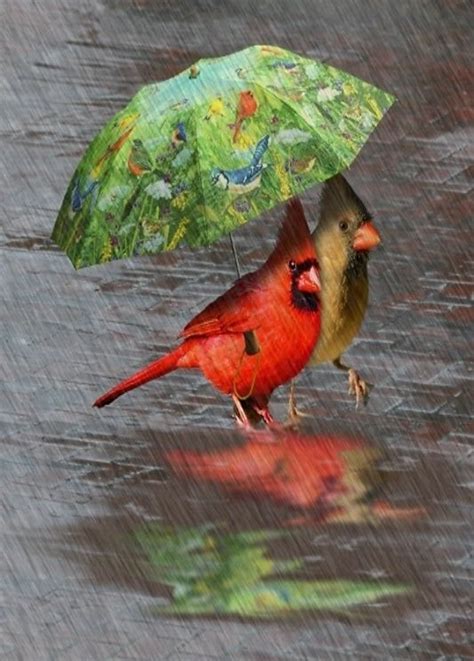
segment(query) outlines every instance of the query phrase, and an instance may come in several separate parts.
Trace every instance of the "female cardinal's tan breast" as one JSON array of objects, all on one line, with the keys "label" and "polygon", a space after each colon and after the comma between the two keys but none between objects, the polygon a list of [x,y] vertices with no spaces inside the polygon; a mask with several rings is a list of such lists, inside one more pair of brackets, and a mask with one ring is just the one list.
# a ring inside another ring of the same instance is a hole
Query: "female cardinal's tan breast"
[{"label": "female cardinal's tan breast", "polygon": [[366,263],[357,272],[353,273],[348,268],[347,260],[343,254],[338,254],[317,245],[321,272],[321,332],[315,349],[311,357],[310,364],[314,365],[335,360],[348,348],[361,327],[367,307],[369,290]]}]

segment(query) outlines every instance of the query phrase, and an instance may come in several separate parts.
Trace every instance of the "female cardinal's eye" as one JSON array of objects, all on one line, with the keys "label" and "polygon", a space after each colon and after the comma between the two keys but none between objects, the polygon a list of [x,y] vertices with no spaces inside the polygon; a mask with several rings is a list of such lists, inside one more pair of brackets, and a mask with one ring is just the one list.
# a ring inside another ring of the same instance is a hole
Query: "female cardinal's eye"
[{"label": "female cardinal's eye", "polygon": [[290,271],[294,272],[296,270],[297,266],[295,261],[294,260],[290,260],[288,265],[290,270]]},{"label": "female cardinal's eye", "polygon": [[346,232],[348,228],[348,222],[344,220],[342,220],[341,222],[340,220],[339,226],[341,230],[341,231]]}]

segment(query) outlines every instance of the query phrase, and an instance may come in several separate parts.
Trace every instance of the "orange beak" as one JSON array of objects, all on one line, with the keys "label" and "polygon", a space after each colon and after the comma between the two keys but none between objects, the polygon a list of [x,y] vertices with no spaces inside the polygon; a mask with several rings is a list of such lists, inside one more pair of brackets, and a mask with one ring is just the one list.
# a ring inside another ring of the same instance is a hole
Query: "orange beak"
[{"label": "orange beak", "polygon": [[357,251],[369,251],[377,247],[381,241],[381,237],[378,231],[372,223],[371,221],[365,221],[358,229],[355,234],[353,245],[353,249]]},{"label": "orange beak", "polygon": [[315,266],[311,266],[309,270],[305,271],[299,276],[298,281],[298,290],[307,293],[317,293],[321,291],[321,285],[318,271]]}]

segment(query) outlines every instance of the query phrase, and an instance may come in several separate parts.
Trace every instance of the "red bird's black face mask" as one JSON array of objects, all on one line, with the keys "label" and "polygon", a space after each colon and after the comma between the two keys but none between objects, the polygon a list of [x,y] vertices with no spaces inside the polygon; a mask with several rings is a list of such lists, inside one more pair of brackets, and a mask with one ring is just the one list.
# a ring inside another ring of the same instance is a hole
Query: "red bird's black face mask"
[{"label": "red bird's black face mask", "polygon": [[298,308],[313,311],[317,311],[319,302],[318,294],[321,290],[319,274],[319,266],[316,259],[307,259],[302,262],[297,263],[291,259],[288,265],[291,275],[291,296],[293,305]]}]

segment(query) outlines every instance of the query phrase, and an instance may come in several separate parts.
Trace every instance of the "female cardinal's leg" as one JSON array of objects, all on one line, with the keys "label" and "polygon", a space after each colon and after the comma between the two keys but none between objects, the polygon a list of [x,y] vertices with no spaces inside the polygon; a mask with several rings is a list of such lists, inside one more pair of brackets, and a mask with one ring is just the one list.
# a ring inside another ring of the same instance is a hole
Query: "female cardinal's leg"
[{"label": "female cardinal's leg", "polygon": [[348,373],[348,393],[355,396],[356,400],[356,409],[358,408],[360,400],[366,405],[368,400],[369,390],[372,386],[371,384],[365,382],[354,369],[347,366],[342,363],[339,356],[337,359],[333,361],[334,366]]},{"label": "female cardinal's leg", "polygon": [[288,415],[287,420],[285,424],[291,426],[298,423],[302,417],[313,417],[298,409],[296,403],[295,386],[295,382],[293,379],[290,384],[290,389],[288,405]]}]

